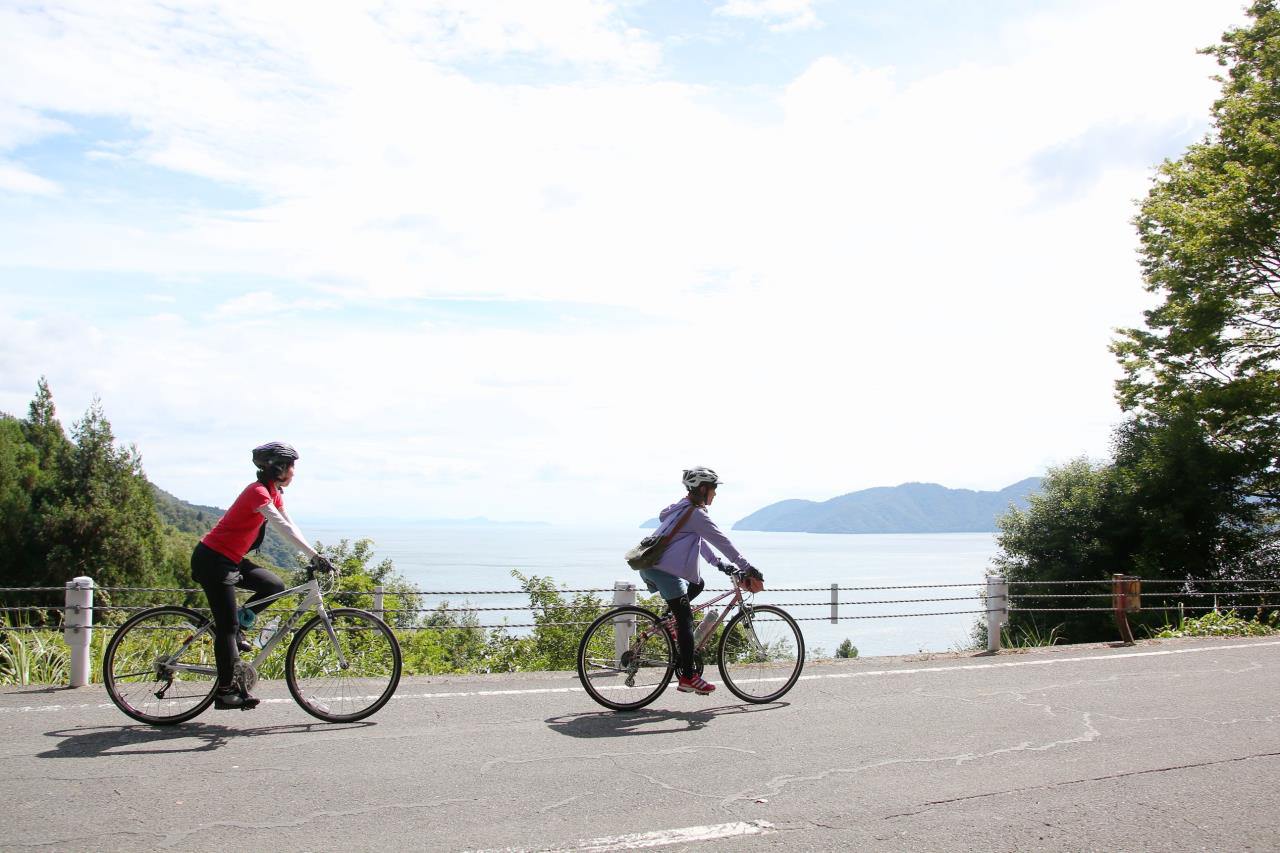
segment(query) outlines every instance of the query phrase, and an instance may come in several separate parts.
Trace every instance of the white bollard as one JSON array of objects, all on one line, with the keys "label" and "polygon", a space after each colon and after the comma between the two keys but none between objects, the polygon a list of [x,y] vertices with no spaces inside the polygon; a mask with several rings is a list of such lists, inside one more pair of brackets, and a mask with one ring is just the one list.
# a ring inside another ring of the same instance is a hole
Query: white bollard
[{"label": "white bollard", "polygon": [[830,617],[831,624],[837,624],[839,617],[838,613],[839,601],[838,593],[839,589],[838,584],[831,584],[830,601],[831,606]]},{"label": "white bollard", "polygon": [[[635,630],[635,616],[630,616],[615,620],[615,655],[619,660],[628,648]],[[634,583],[623,581],[614,581],[613,606],[636,605],[636,587]]]},{"label": "white bollard", "polygon": [[385,620],[383,599],[384,597],[384,587],[378,584],[373,591],[373,613],[380,619]]},{"label": "white bollard", "polygon": [[989,652],[999,651],[1001,647],[1001,628],[1007,623],[1008,609],[1008,588],[1006,580],[1003,576],[988,576],[986,584],[986,612],[987,646]]},{"label": "white bollard", "polygon": [[70,649],[70,664],[69,687],[80,687],[89,684],[90,668],[90,648],[92,636],[92,614],[94,581],[90,577],[79,576],[66,583],[64,618],[64,639]]}]

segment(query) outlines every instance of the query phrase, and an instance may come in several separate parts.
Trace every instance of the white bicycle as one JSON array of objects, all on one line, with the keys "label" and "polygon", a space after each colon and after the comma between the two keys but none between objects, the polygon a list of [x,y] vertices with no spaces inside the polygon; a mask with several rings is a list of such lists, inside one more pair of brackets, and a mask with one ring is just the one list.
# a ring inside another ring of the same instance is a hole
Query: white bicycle
[{"label": "white bicycle", "polygon": [[[260,637],[261,647],[254,657],[237,661],[235,679],[246,692],[257,683],[259,667],[303,618],[314,609],[315,615],[293,634],[284,664],[285,681],[294,699],[308,713],[327,722],[349,722],[366,718],[380,709],[393,696],[401,676],[402,654],[392,630],[374,614],[354,608],[325,609],[322,589],[314,569],[309,569],[307,582],[254,603],[264,604],[296,593],[302,598],[295,610],[269,637]],[[217,681],[212,620],[192,609],[179,606],[158,606],[138,613],[119,626],[105,649],[103,668],[104,684],[113,702],[130,718],[153,725],[172,725],[192,719],[211,706]]]}]

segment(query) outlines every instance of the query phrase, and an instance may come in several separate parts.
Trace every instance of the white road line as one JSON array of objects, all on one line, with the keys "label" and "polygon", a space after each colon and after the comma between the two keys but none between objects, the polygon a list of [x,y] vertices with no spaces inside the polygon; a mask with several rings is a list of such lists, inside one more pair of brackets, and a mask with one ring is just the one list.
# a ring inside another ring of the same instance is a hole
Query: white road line
[{"label": "white road line", "polygon": [[775,831],[772,824],[766,821],[759,820],[747,822],[735,822],[603,837],[575,842],[569,845],[544,848],[505,848],[501,851],[490,851],[490,853],[584,853],[588,851],[605,851],[638,849],[716,840],[728,838],[769,834]]},{"label": "white road line", "polygon": [[[801,675],[801,680],[850,679],[899,675],[905,676],[975,670],[1041,666],[1081,662],[1108,662],[1148,657],[1181,655],[1272,646],[1280,646],[1280,641],[1265,641],[1252,643],[1110,654],[968,664]],[[581,693],[583,688],[576,686],[569,687],[437,692],[431,693],[397,693],[393,698],[397,700],[422,700],[550,694]],[[96,708],[115,708],[109,703],[60,704],[38,706],[0,707],[0,714],[10,713],[52,712]],[[293,702],[290,697],[264,699],[262,704],[287,704]],[[759,679],[763,681],[782,679]]]}]

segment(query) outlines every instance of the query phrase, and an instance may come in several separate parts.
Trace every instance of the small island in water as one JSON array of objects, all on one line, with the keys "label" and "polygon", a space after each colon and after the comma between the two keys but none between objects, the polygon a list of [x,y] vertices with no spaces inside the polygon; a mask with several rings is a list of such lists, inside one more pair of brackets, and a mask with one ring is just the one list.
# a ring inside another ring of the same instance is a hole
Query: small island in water
[{"label": "small island in water", "polygon": [[[754,512],[732,525],[733,530],[780,532],[841,533],[939,533],[995,531],[997,518],[1011,507],[1026,509],[1029,496],[1039,490],[1042,478],[1030,477],[996,492],[954,489],[931,483],[908,483],[893,487],[876,487],[853,492],[821,502],[801,499],[779,501]],[[659,521],[655,518],[642,523],[641,528],[655,528]]]}]

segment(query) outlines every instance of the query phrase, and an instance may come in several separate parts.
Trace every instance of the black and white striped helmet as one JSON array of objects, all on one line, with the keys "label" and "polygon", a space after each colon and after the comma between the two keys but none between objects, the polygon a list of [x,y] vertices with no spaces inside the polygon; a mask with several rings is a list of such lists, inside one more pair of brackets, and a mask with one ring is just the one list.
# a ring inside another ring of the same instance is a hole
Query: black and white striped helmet
[{"label": "black and white striped helmet", "polygon": [[298,452],[290,445],[280,442],[269,442],[253,449],[252,458],[254,465],[261,470],[271,468],[282,471],[299,458]]},{"label": "black and white striped helmet", "polygon": [[688,491],[692,491],[704,484],[717,485],[721,482],[715,471],[706,467],[698,466],[693,468],[684,470],[682,477],[682,482]]}]

